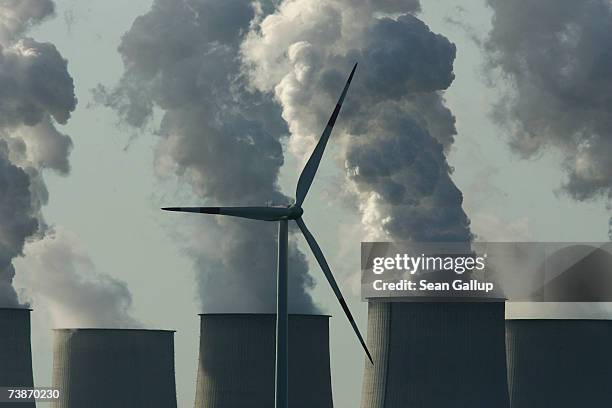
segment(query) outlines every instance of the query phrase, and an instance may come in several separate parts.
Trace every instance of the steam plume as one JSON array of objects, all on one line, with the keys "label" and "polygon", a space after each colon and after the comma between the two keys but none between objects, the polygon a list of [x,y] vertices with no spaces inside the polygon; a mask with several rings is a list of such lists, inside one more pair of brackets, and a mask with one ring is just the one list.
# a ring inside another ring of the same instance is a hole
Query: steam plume
[{"label": "steam plume", "polygon": [[491,66],[509,80],[513,88],[496,107],[495,118],[509,129],[510,145],[523,157],[535,157],[551,148],[561,152],[564,158],[562,166],[568,176],[561,189],[574,199],[581,201],[599,198],[610,200],[612,194],[612,96],[612,7],[610,2],[605,0],[574,1],[568,0],[524,0],[517,2],[489,0],[488,4],[493,10],[493,26],[485,45]]},{"label": "steam plume", "polygon": [[12,260],[22,252],[27,238],[44,233],[45,227],[40,208],[48,201],[48,194],[41,173],[46,167],[65,175],[69,170],[67,156],[72,145],[71,139],[54,129],[54,121],[65,124],[76,105],[72,79],[67,71],[67,63],[52,44],[37,42],[29,38],[22,38],[21,34],[30,26],[39,22],[53,12],[53,2],[28,0],[24,1],[3,1],[0,6],[0,210],[0,304],[6,306],[17,306],[19,302],[12,283],[15,272]]},{"label": "steam plume", "polygon": [[[284,161],[282,143],[288,132],[278,107],[270,97],[252,89],[241,71],[240,47],[253,19],[270,12],[271,4],[258,3],[254,6],[243,0],[214,1],[210,0],[156,0],[148,13],[137,18],[129,31],[124,35],[119,49],[125,65],[124,75],[117,86],[111,90],[101,87],[96,90],[98,98],[115,109],[126,123],[138,127],[150,124],[155,107],[163,111],[156,151],[155,165],[159,175],[175,175],[182,183],[187,183],[199,201],[196,205],[265,205],[270,199],[276,204],[288,203],[288,198],[281,193],[277,184],[278,172]],[[201,218],[190,218],[202,228],[196,237],[190,237],[186,251],[194,259],[202,308],[207,311],[273,311],[275,303],[275,280],[276,260],[275,225],[239,220],[205,220]],[[292,309],[309,312],[315,309],[308,291],[313,284],[307,273],[307,263],[293,242],[290,249],[290,296]]]},{"label": "steam plume", "polygon": [[[18,272],[17,280],[25,289],[22,295],[48,311],[56,325],[135,324],[126,312],[132,299],[125,285],[95,271],[85,255],[76,249],[76,238],[59,227],[60,235],[45,223],[41,210],[49,198],[43,175],[48,169],[65,176],[70,172],[69,157],[73,140],[56,129],[56,123],[65,124],[76,107],[73,80],[67,69],[67,63],[53,44],[39,42],[24,36],[28,29],[54,13],[54,3],[49,0],[0,0],[0,306],[19,307],[19,300],[13,285],[16,268]],[[25,252],[26,259],[15,259]]]},{"label": "steam plume", "polygon": [[51,16],[54,12],[55,6],[52,0],[2,0],[0,3],[0,43],[5,44],[10,43],[21,35],[30,27],[38,23],[47,17]]},{"label": "steam plume", "polygon": [[334,138],[343,138],[341,157],[345,163],[347,180],[359,198],[362,221],[372,239],[470,241],[469,221],[462,208],[462,195],[451,179],[452,170],[445,159],[456,134],[453,115],[444,105],[443,92],[454,80],[453,65],[455,46],[443,36],[431,32],[427,25],[413,15],[419,8],[418,2],[351,0],[288,0],[281,3],[275,13],[264,18],[252,27],[241,49],[253,84],[259,90],[273,94],[280,105],[292,135],[289,146],[300,158],[309,154],[333,106],[342,82],[353,62],[359,61],[359,69],[350,92],[350,100],[336,125]]},{"label": "steam plume", "polygon": [[125,283],[97,271],[91,260],[81,248],[76,235],[60,227],[56,227],[47,231],[44,239],[28,244],[25,249],[25,259],[16,261],[20,272],[19,283],[27,288],[26,294],[33,297],[37,307],[42,308],[49,313],[53,327],[137,327],[141,324],[130,316],[132,300],[131,294]]}]

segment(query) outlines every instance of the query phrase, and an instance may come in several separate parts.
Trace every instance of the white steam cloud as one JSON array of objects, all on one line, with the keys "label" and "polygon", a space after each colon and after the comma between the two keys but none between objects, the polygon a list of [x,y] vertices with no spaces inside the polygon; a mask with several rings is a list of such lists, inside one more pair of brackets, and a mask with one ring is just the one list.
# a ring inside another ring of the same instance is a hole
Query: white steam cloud
[{"label": "white steam cloud", "polygon": [[97,271],[91,260],[80,246],[78,238],[72,233],[59,227],[48,230],[44,238],[27,245],[24,252],[25,258],[17,261],[17,265],[20,272],[19,284],[26,288],[24,296],[32,298],[36,306],[48,312],[54,327],[137,327],[141,324],[130,316],[132,297],[125,283]]},{"label": "white steam cloud", "polygon": [[273,94],[291,131],[290,149],[300,157],[307,157],[332,110],[350,67],[358,61],[359,67],[341,116],[336,125],[333,137],[342,140],[342,158],[345,163],[347,181],[359,199],[363,225],[368,229],[370,238],[423,241],[472,241],[469,221],[462,208],[462,195],[451,179],[452,170],[445,159],[456,134],[453,115],[444,105],[443,92],[454,80],[453,65],[456,50],[454,44],[441,35],[431,32],[427,25],[413,15],[419,10],[418,2],[351,0],[288,0],[282,2],[274,13],[261,19],[253,26],[242,46],[243,57],[253,86],[263,92]]}]

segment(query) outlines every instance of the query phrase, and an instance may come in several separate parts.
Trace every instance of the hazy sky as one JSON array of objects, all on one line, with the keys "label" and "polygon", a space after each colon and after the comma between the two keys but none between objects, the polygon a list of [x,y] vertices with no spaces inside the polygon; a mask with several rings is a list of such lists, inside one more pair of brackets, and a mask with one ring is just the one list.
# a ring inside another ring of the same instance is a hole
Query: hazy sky
[{"label": "hazy sky", "polygon": [[[148,327],[176,330],[176,365],[179,406],[192,406],[194,397],[200,305],[197,298],[193,264],[179,242],[181,226],[188,227],[190,220],[158,211],[160,206],[194,203],[193,195],[171,177],[161,181],[154,175],[153,154],[156,139],[148,135],[139,135],[131,128],[119,125],[115,112],[94,103],[91,90],[99,84],[114,86],[123,74],[121,58],[117,50],[121,36],[129,29],[135,18],[149,10],[151,0],[118,1],[57,0],[56,16],[33,29],[30,35],[40,42],[51,41],[69,62],[68,69],[75,81],[78,106],[68,124],[58,128],[73,138],[74,146],[70,159],[72,170],[68,177],[45,174],[50,200],[43,212],[48,223],[56,225],[78,243],[88,273],[95,270],[125,282],[132,295],[132,316]],[[503,130],[490,117],[492,105],[509,84],[498,77],[486,77],[482,52],[477,42],[484,40],[490,28],[491,10],[481,1],[423,0],[419,17],[436,33],[441,33],[458,47],[454,65],[455,79],[445,95],[448,106],[456,117],[458,134],[449,156],[449,163],[455,168],[453,179],[464,195],[464,208],[472,223],[472,231],[487,240],[603,241],[608,239],[608,214],[603,201],[577,202],[559,190],[564,180],[562,153],[553,150],[525,160],[510,151]],[[366,329],[367,305],[359,300],[359,241],[351,234],[361,218],[355,210],[343,211],[347,205],[336,193],[338,184],[344,180],[338,161],[339,152],[332,135],[331,146],[305,206],[309,225],[328,257],[361,328]],[[317,284],[311,296],[324,312],[334,316],[331,320],[332,371],[335,407],[344,408],[359,406],[363,360],[363,353],[303,241],[299,240],[302,251],[308,255],[312,276]],[[51,320],[44,304],[33,303],[33,347],[36,384],[50,385],[52,346],[50,328],[60,317]],[[285,194],[291,195],[300,170],[296,157],[286,152],[286,162],[281,171],[281,186]],[[17,287],[24,286],[18,271],[34,267],[35,259],[28,260],[26,247],[26,258],[16,261]]]}]

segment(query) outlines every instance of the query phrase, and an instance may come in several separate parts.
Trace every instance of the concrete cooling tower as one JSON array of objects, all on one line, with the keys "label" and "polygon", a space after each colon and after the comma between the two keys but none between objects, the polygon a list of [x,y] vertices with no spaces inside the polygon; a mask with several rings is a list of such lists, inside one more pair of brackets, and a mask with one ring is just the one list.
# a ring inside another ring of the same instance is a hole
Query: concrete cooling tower
[{"label": "concrete cooling tower", "polygon": [[503,301],[459,302],[437,302],[370,302],[368,314],[368,345],[373,355],[374,365],[366,361],[362,394],[362,408],[509,408],[509,403],[506,375],[504,319],[505,307]]},{"label": "concrete cooling tower", "polygon": [[60,388],[60,400],[52,403],[53,408],[177,408],[175,383],[173,331],[130,329],[60,329],[54,331],[53,387]]},{"label": "concrete cooling tower", "polygon": [[612,407],[612,320],[528,320],[510,320],[506,321],[507,335],[508,378],[512,408],[529,408],[552,407],[559,408],[592,407]]},{"label": "concrete cooling tower", "polygon": [[[274,407],[275,375],[275,314],[202,314],[201,321],[200,352],[198,369],[195,408],[223,408]],[[294,408],[329,408],[333,406],[332,398],[329,353],[329,339],[328,316],[314,315],[289,315],[289,407]]]},{"label": "concrete cooling tower", "polygon": [[[16,386],[23,387],[33,387],[33,381],[30,327],[30,309],[0,308],[0,387]],[[26,402],[24,403],[0,403],[0,406],[4,408],[35,408],[35,403]]]}]

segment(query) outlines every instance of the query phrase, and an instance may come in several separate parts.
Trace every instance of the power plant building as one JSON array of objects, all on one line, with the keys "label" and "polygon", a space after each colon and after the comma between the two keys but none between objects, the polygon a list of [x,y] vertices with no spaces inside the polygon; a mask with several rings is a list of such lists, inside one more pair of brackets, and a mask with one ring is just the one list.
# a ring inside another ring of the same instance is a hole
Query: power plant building
[{"label": "power plant building", "polygon": [[134,408],[138,407],[157,408],[177,408],[174,360],[174,331],[131,329],[60,329],[54,331],[53,387],[59,388],[61,393],[60,400],[52,403],[52,408]]},{"label": "power plant building", "polygon": [[473,301],[435,301],[380,302],[370,301],[368,312],[368,344],[374,360],[374,366],[366,360],[362,394],[361,408],[509,408],[509,401],[506,374],[505,345],[505,306],[503,300]]},{"label": "power plant building", "polygon": [[[195,408],[222,408],[273,407],[275,390],[275,326],[276,318],[274,314],[202,314],[201,319],[201,331]],[[329,316],[315,315],[293,315],[289,316],[288,338],[289,356],[289,407],[294,408],[333,408],[329,354]]]},{"label": "power plant building", "polygon": [[[33,381],[31,343],[30,309],[20,308],[0,308],[0,387],[9,387],[13,386],[24,387],[33,387]],[[10,403],[6,402],[0,404],[4,408],[33,408],[37,405],[33,402],[28,402]]]},{"label": "power plant building", "polygon": [[589,407],[612,407],[612,320],[558,319],[513,319],[507,321],[507,346],[508,376],[511,404],[511,408],[525,408],[548,407],[562,408]]}]

